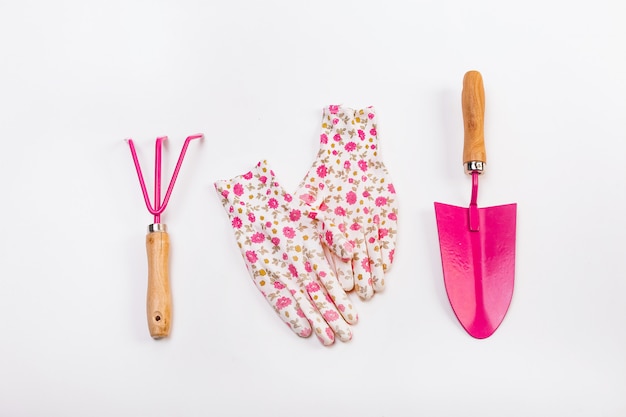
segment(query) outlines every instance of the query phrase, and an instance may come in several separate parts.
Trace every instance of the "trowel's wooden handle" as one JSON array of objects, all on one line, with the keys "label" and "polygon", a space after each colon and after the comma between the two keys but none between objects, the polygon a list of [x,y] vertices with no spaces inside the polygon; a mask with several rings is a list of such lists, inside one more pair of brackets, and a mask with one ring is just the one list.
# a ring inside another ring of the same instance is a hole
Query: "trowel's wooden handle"
[{"label": "trowel's wooden handle", "polygon": [[148,233],[146,237],[146,246],[148,262],[147,316],[150,334],[153,338],[158,339],[169,336],[171,321],[171,308],[172,302],[169,281],[169,237],[166,231],[154,231]]},{"label": "trowel's wooden handle", "polygon": [[484,121],[485,99],[482,76],[478,71],[470,71],[465,74],[463,81],[462,100],[462,108],[464,124],[464,141],[463,162],[465,166],[469,162],[475,161],[486,163],[486,154],[484,142]]}]

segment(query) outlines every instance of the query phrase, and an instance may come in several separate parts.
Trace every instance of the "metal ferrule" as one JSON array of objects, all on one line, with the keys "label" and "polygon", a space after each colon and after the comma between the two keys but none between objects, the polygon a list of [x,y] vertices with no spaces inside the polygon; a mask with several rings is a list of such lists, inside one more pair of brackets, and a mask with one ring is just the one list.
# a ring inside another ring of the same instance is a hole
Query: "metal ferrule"
[{"label": "metal ferrule", "polygon": [[486,164],[484,162],[480,161],[470,161],[464,164],[466,174],[470,174],[474,172],[476,172],[483,175]]},{"label": "metal ferrule", "polygon": [[167,232],[167,228],[166,224],[162,223],[157,223],[153,224],[150,224],[148,227],[148,231],[149,233],[158,232]]}]

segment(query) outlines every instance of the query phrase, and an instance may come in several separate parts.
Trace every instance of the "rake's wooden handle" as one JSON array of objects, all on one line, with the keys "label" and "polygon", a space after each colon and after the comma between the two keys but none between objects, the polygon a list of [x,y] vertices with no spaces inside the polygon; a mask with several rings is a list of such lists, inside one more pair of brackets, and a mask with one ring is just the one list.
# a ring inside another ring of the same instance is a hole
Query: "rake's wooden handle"
[{"label": "rake's wooden handle", "polygon": [[464,124],[464,142],[463,161],[464,165],[472,161],[486,163],[486,154],[484,142],[484,121],[485,99],[482,76],[478,71],[468,71],[465,75],[463,80],[462,101],[462,108]]},{"label": "rake's wooden handle", "polygon": [[155,339],[165,338],[169,335],[171,323],[171,308],[172,302],[169,281],[169,237],[166,231],[154,231],[148,233],[146,237],[146,246],[148,262],[147,316],[150,335]]}]

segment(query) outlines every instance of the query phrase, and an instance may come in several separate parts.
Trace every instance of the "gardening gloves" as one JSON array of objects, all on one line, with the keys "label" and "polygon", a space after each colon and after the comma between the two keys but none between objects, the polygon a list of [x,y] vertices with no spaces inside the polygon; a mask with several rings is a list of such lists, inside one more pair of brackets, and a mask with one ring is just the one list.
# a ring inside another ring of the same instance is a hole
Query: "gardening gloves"
[{"label": "gardening gloves", "polygon": [[229,216],[234,234],[247,268],[257,287],[286,324],[299,336],[307,337],[313,332],[324,345],[331,345],[336,337],[345,342],[352,338],[350,325],[357,322],[357,314],[325,257],[321,239],[325,241],[326,249],[340,259],[351,259],[353,247],[341,233],[334,236],[327,226],[335,230],[340,230],[329,222],[321,223],[311,218],[305,208],[309,208],[281,188],[267,162],[261,161],[251,171],[230,180],[216,181],[215,187]]},{"label": "gardening gloves", "polygon": [[325,253],[344,289],[348,292],[354,288],[362,299],[370,299],[374,293],[384,289],[386,273],[394,260],[398,211],[395,190],[387,170],[379,154],[376,114],[373,107],[358,110],[332,105],[324,109],[319,151],[316,159],[295,194],[303,202],[317,212],[317,219],[335,234],[343,234],[354,247],[354,256],[349,260],[341,259],[326,248]]},{"label": "gardening gloves", "polygon": [[249,172],[229,180],[217,181],[215,187],[229,216],[233,231],[247,268],[257,287],[286,324],[299,336],[306,337],[314,332],[324,345],[331,345],[336,337],[347,342],[352,336],[350,325],[357,322],[357,314],[345,292],[355,289],[360,298],[368,299],[385,287],[385,276],[394,260],[398,209],[394,187],[379,153],[376,117],[374,107],[357,110],[330,105],[323,113],[320,149],[314,163],[293,196],[282,189],[267,162],[261,161]]}]

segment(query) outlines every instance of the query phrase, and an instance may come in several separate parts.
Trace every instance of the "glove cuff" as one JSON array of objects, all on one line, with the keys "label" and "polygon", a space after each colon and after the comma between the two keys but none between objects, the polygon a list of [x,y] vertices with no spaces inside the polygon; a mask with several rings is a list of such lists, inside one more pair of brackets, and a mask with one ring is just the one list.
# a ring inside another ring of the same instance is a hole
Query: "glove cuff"
[{"label": "glove cuff", "polygon": [[255,165],[251,170],[245,173],[226,180],[220,180],[213,183],[217,191],[221,196],[224,206],[230,211],[239,206],[266,204],[272,209],[277,208],[279,204],[283,205],[292,201],[292,196],[283,189],[278,182],[275,175],[266,160],[262,160]]},{"label": "glove cuff", "polygon": [[354,109],[337,105],[331,105],[323,109],[322,126],[322,132],[320,136],[320,149],[330,154],[337,155],[344,152],[355,152],[364,153],[370,156],[375,156],[378,147],[376,111],[373,106],[360,109]]}]

